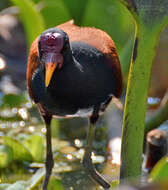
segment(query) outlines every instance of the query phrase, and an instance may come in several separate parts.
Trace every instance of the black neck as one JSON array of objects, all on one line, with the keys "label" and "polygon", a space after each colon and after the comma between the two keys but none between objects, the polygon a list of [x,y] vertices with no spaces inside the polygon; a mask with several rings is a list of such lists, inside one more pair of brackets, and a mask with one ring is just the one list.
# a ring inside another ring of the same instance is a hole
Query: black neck
[{"label": "black neck", "polygon": [[70,62],[74,62],[75,60],[75,58],[73,57],[71,48],[67,50],[62,53],[63,55],[63,67],[66,63],[67,64]]}]

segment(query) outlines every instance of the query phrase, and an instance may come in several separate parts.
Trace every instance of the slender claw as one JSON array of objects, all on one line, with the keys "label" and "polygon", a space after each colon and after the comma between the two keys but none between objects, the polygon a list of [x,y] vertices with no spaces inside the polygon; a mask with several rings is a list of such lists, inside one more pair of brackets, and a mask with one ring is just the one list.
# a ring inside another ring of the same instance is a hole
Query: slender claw
[{"label": "slender claw", "polygon": [[94,125],[96,122],[98,118],[98,115],[96,115],[91,116],[90,120],[90,124],[88,133],[87,138],[87,143],[85,148],[85,152],[83,160],[83,165],[86,170],[91,177],[93,179],[105,189],[106,189],[106,190],[110,188],[110,184],[102,177],[104,176],[101,176],[95,168],[92,162],[91,155],[91,151],[92,153],[91,148],[92,144],[94,135]]}]

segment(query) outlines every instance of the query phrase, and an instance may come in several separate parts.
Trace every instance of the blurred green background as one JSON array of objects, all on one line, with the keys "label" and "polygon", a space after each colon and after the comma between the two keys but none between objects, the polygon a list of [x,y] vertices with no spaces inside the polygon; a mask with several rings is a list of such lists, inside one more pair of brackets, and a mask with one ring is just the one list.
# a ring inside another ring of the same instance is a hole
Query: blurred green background
[{"label": "blurred green background", "polygon": [[[134,23],[133,19],[128,10],[119,3],[119,1],[113,0],[108,0],[104,1],[100,0],[81,0],[80,2],[77,0],[69,0],[71,1],[63,0],[33,0],[34,4],[30,3],[30,1],[26,0],[21,1],[17,0],[13,0],[9,1],[5,0],[1,0],[0,7],[1,10],[7,7],[15,4],[20,6],[20,10],[19,17],[22,22],[24,26],[27,37],[28,47],[29,47],[32,41],[42,30],[47,28],[54,27],[59,24],[63,23],[73,18],[76,24],[82,26],[89,26],[99,28],[107,32],[111,36],[115,43],[120,57],[123,69],[124,77],[128,70],[133,42],[134,30]],[[40,12],[41,16],[40,19],[38,15],[31,10],[26,8],[31,6],[36,10]],[[38,16],[37,21],[35,20]]]},{"label": "blurred green background", "polygon": [[[56,26],[74,18],[75,24],[82,26],[87,26],[99,28],[107,32],[112,38],[115,43],[120,58],[125,86],[126,86],[134,39],[135,25],[133,18],[127,9],[116,0],[24,0],[0,0],[0,183],[2,183],[1,189],[11,188],[18,189],[27,189],[39,188],[38,184],[41,180],[44,174],[43,170],[36,172],[37,169],[43,167],[44,160],[45,144],[44,140],[45,128],[36,108],[30,101],[27,95],[25,77],[28,51],[33,40],[45,29]],[[85,190],[85,184],[92,186],[94,185],[81,171],[80,161],[85,141],[87,121],[76,119],[71,121],[59,120],[53,120],[53,150],[55,158],[55,162],[58,163],[53,181],[50,186],[52,190],[54,184],[55,189],[65,189],[69,188],[75,184],[76,189]],[[96,134],[96,140],[94,146],[95,154],[98,154],[95,161],[97,163],[96,167],[112,178],[117,178],[120,166],[114,167],[106,161],[105,153],[107,145],[107,141],[110,137],[120,135],[122,121],[122,112],[117,112],[117,116],[109,109],[105,118],[106,121],[101,120],[97,127]],[[167,62],[168,58],[167,50],[168,44],[168,27],[162,33],[155,60],[149,93],[150,96],[159,98],[163,97],[168,85],[168,66]],[[111,120],[113,114],[119,120],[115,121]],[[7,183],[14,183],[13,188]],[[125,90],[122,94],[124,98]],[[116,130],[114,125],[119,128]],[[106,127],[109,128],[106,133]],[[112,124],[114,128],[111,128]],[[83,128],[78,126],[84,126]]]},{"label": "blurred green background", "polygon": [[[75,24],[82,26],[87,26],[99,28],[105,31],[111,36],[115,43],[119,54],[122,65],[122,70],[126,81],[132,50],[134,35],[134,22],[128,10],[117,1],[105,0],[107,1],[97,0],[32,0],[1,0],[0,5],[0,56],[6,65],[0,70],[0,79],[1,83],[0,98],[1,102],[0,113],[0,127],[1,131],[0,136],[0,181],[2,184],[0,188],[29,189],[40,189],[38,185],[44,175],[44,169],[43,169],[45,157],[45,127],[40,117],[35,105],[30,102],[26,90],[25,74],[28,51],[33,40],[45,29],[56,26],[74,18]],[[95,184],[82,172],[80,161],[83,154],[83,147],[85,143],[87,121],[84,119],[74,119],[70,120],[53,120],[52,127],[52,131],[53,149],[56,166],[53,173],[57,175],[50,182],[50,189],[67,189],[73,187],[76,189],[86,189],[86,185],[94,188]],[[93,147],[95,154],[95,159],[96,167],[111,177],[118,177],[119,165],[114,167],[110,164],[108,167],[106,160],[106,152],[107,140],[111,135],[107,135],[108,131],[106,122],[102,118],[97,126],[95,141]],[[113,137],[120,134],[122,113],[119,111],[117,115],[118,130],[111,132]],[[108,117],[111,119],[111,113]],[[36,172],[40,167],[41,169]]]}]

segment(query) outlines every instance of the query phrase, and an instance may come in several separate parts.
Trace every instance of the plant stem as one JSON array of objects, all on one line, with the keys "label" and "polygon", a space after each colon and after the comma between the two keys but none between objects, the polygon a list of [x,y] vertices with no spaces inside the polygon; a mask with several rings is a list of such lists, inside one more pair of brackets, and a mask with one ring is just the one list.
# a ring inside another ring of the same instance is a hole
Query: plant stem
[{"label": "plant stem", "polygon": [[143,24],[139,23],[136,29],[136,35],[133,56],[130,68],[130,71],[128,79],[128,84],[126,96],[126,100],[124,114],[122,136],[122,144],[121,157],[122,161],[121,172],[120,174],[121,178],[134,177],[141,175],[142,155],[143,150],[144,130],[145,122],[146,106],[147,96],[152,65],[155,54],[156,45],[158,40],[158,34],[159,34],[158,30],[150,29],[145,28]]},{"label": "plant stem", "polygon": [[147,133],[151,130],[156,128],[160,125],[167,120],[168,120],[168,97],[166,97],[166,101],[164,105],[160,107],[158,111],[155,112],[157,113],[154,113],[152,117],[146,122],[145,129],[145,137]]}]

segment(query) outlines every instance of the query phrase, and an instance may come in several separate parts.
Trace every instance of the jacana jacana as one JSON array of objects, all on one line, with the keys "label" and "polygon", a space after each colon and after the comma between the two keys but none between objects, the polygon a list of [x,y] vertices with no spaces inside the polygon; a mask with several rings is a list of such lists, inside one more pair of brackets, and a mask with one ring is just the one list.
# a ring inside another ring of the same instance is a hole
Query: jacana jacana
[{"label": "jacana jacana", "polygon": [[65,118],[70,117],[88,117],[90,123],[89,128],[83,161],[83,165],[93,179],[106,189],[110,187],[109,183],[97,172],[92,163],[91,157],[92,147],[91,149],[94,133],[94,128],[95,124],[98,119],[100,114],[103,113],[113,97],[120,97],[122,89],[122,78],[120,62],[116,50],[114,43],[110,37],[105,32],[95,28],[85,27],[79,27],[73,24],[73,21],[69,21],[54,28],[51,28],[43,32],[32,44],[28,60],[27,75],[27,82],[29,94],[31,98],[37,105],[46,125],[46,142],[47,146],[46,157],[46,174],[43,183],[43,190],[46,190],[52,170],[54,162],[53,159],[51,141],[51,131],[50,126],[52,117],[61,117]]}]

